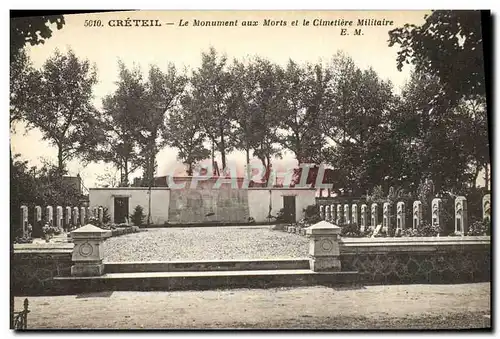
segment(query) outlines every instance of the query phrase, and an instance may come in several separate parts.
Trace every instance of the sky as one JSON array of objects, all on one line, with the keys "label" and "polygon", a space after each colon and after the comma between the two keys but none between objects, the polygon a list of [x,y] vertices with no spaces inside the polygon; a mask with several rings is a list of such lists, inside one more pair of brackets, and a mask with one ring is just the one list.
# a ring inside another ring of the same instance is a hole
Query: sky
[{"label": "sky", "polygon": [[[151,63],[165,70],[170,61],[179,68],[194,69],[201,64],[201,53],[213,46],[218,52],[226,54],[229,59],[241,59],[254,55],[264,57],[283,66],[291,59],[297,62],[328,62],[339,50],[352,57],[357,66],[363,69],[371,67],[384,79],[391,80],[397,92],[409,78],[411,68],[405,67],[401,72],[396,69],[397,47],[388,47],[388,31],[407,23],[422,24],[428,11],[136,11],[65,15],[65,26],[60,30],[54,31],[52,37],[42,45],[28,47],[27,49],[35,67],[39,68],[58,49],[63,52],[72,49],[78,57],[95,63],[98,72],[99,82],[94,88],[94,104],[100,108],[103,97],[114,91],[118,73],[118,59],[128,66],[139,65],[145,73]],[[39,166],[44,159],[56,163],[56,149],[43,139],[39,130],[26,131],[23,125],[19,124],[11,135],[12,153],[18,153],[32,165]],[[98,187],[101,183],[98,177],[105,174],[117,174],[117,170],[106,164],[94,163],[84,166],[79,159],[66,164],[71,175],[80,174],[86,187]],[[158,170],[156,175],[165,175],[174,167],[180,166],[175,149],[165,148],[157,156]],[[192,22],[196,20],[238,20],[238,27],[194,27]],[[118,20],[158,20],[162,27],[116,27]],[[347,28],[348,35],[341,35],[341,26],[312,26],[315,19],[326,21],[342,20],[353,21],[353,26]],[[356,27],[358,19],[371,19],[393,21],[393,25]],[[242,152],[233,152],[228,157],[228,162],[242,168],[246,159]],[[280,166],[297,164],[292,154],[287,152],[282,160],[274,160],[273,165]],[[287,22],[286,26],[262,26],[265,19]],[[85,27],[85,20],[100,20],[102,27]],[[259,27],[242,26],[242,21],[258,21]],[[362,35],[354,36],[353,28],[362,28]],[[180,20],[189,22],[189,26],[179,26]],[[310,21],[310,26],[303,26],[304,20]],[[296,19],[299,25],[291,26]]]}]

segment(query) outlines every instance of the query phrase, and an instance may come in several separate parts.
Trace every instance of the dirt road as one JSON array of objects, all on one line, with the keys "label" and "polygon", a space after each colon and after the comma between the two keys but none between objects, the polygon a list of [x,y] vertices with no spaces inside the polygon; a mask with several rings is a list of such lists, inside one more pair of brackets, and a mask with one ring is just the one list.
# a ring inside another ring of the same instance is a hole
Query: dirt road
[{"label": "dirt road", "polygon": [[[31,311],[28,322],[29,328],[109,329],[166,328],[196,329],[205,328],[240,328],[331,329],[354,328],[359,329],[382,328],[465,328],[490,326],[490,283],[485,283],[452,285],[414,285],[370,286],[355,288],[334,288],[319,286],[301,288],[263,289],[246,289],[215,291],[143,292],[118,292],[65,296],[29,297]],[[15,297],[15,310],[22,308],[23,297]]]}]

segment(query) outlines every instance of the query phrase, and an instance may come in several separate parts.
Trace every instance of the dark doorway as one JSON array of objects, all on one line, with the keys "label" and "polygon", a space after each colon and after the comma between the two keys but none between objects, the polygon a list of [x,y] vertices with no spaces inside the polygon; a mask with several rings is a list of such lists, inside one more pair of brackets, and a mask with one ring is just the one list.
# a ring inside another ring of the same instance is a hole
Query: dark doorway
[{"label": "dark doorway", "polygon": [[127,197],[115,197],[114,200],[114,223],[125,223],[127,218],[129,217],[129,198]]},{"label": "dark doorway", "polygon": [[296,198],[295,196],[283,196],[283,200],[284,204],[283,203],[284,209],[284,214],[287,222],[290,223],[294,223],[296,220],[296,206],[295,202]]}]

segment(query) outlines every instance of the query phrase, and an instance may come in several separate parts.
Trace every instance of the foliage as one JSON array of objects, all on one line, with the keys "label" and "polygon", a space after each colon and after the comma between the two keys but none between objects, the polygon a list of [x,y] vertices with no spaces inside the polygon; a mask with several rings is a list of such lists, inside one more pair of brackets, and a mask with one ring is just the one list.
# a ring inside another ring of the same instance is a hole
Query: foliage
[{"label": "foliage", "polygon": [[50,226],[49,224],[45,224],[42,228],[42,229],[45,239],[47,239],[47,240],[51,238],[55,235],[57,235],[61,233],[61,229],[55,226]]},{"label": "foliage", "polygon": [[109,224],[111,220],[111,215],[110,217],[109,211],[107,207],[103,207],[103,224]]},{"label": "foliage", "polygon": [[373,69],[363,70],[356,66],[351,58],[339,52],[334,58],[330,68],[332,78],[329,88],[329,98],[322,103],[326,106],[325,115],[321,118],[322,124],[322,129],[329,144],[323,151],[323,157],[333,166],[338,169],[338,183],[344,190],[355,196],[359,196],[372,188],[374,183],[382,183],[395,184],[397,179],[397,169],[392,167],[398,164],[399,151],[398,146],[391,134],[389,120],[395,108],[396,99],[390,82],[383,81]]},{"label": "foliage", "polygon": [[146,95],[141,72],[139,68],[128,69],[122,61],[118,63],[119,71],[117,85],[115,92],[104,97],[102,103],[103,109],[99,113],[100,128],[94,132],[101,133],[98,147],[94,150],[93,157],[93,161],[102,161],[106,163],[110,163],[120,170],[120,186],[129,186],[129,175],[142,165],[140,158],[140,150],[137,139],[135,137],[137,130],[138,112],[146,111]]},{"label": "foliage", "polygon": [[341,229],[341,236],[344,237],[363,237],[366,232],[361,232],[359,225],[357,224],[351,223],[353,224],[346,224],[340,225]]},{"label": "foliage", "polygon": [[29,79],[33,82],[32,87],[37,90],[26,98],[27,102],[24,117],[29,128],[38,128],[42,133],[43,139],[48,141],[58,149],[58,171],[63,174],[66,162],[76,157],[83,157],[93,149],[97,143],[95,131],[98,127],[98,121],[95,117],[95,109],[92,105],[91,101],[93,97],[92,90],[97,81],[96,68],[91,66],[88,60],[80,60],[71,49],[67,54],[63,54],[58,51],[44,63],[42,69]]},{"label": "foliage", "polygon": [[145,215],[143,211],[143,207],[139,205],[137,205],[134,210],[133,214],[130,215],[131,220],[134,226],[142,226],[144,223]]},{"label": "foliage", "polygon": [[302,66],[290,60],[285,69],[276,74],[277,78],[282,82],[282,100],[278,105],[280,119],[280,126],[279,143],[286,149],[293,152],[299,164],[306,163],[321,163],[321,153],[324,143],[323,135],[321,132],[321,116],[324,111],[323,102],[326,96],[326,88],[330,76],[329,72],[320,65],[314,65],[307,64]]},{"label": "foliage", "polygon": [[60,176],[58,169],[54,165],[47,163],[38,168],[34,166],[29,166],[28,161],[20,159],[20,155],[14,155],[11,167],[10,188],[11,216],[10,220],[12,225],[18,225],[19,221],[19,207],[26,204],[30,209],[37,205],[42,206],[52,205],[50,206],[78,205],[83,197],[79,193],[73,185]]},{"label": "foliage", "polygon": [[424,220],[418,228],[407,228],[402,230],[402,236],[405,237],[434,237],[442,234],[442,229],[436,225],[432,225]]},{"label": "foliage", "polygon": [[276,222],[279,223],[287,223],[287,216],[284,208],[281,208],[278,212],[276,216]]},{"label": "foliage", "polygon": [[485,218],[484,220],[480,221],[476,221],[471,224],[467,233],[468,236],[490,235],[491,229],[491,222],[489,218]]},{"label": "foliage", "polygon": [[306,224],[312,225],[317,223],[321,221],[321,219],[318,207],[316,204],[312,204],[314,205],[309,205],[303,209],[304,213],[304,220]]},{"label": "foliage", "polygon": [[65,23],[64,17],[61,15],[55,15],[51,16],[37,16],[29,17],[11,18],[10,23],[10,46],[11,60],[17,56],[17,52],[21,50],[27,43],[33,46],[40,44],[44,44],[46,40],[52,36],[52,28],[48,24],[56,24],[56,29],[61,29]]},{"label": "foliage", "polygon": [[214,160],[214,151],[217,150],[221,155],[222,169],[226,168],[226,155],[233,150],[234,146],[232,139],[234,129],[232,125],[233,113],[229,108],[231,95],[231,79],[227,64],[227,57],[224,55],[219,55],[214,48],[210,48],[208,52],[202,53],[202,59],[201,66],[197,69],[193,71],[191,78],[191,92],[193,109],[198,113],[198,118],[202,120],[203,129],[209,140],[212,146],[212,160]]},{"label": "foliage", "polygon": [[187,167],[187,175],[192,177],[194,167],[196,163],[210,157],[210,151],[203,145],[206,135],[203,129],[202,122],[198,117],[194,105],[192,96],[187,94],[182,96],[180,100],[182,106],[173,109],[167,117],[165,133],[168,145],[178,150],[178,157]]},{"label": "foliage", "polygon": [[420,26],[406,24],[389,32],[389,46],[400,45],[397,60],[397,66],[400,71],[405,63],[414,65],[417,72],[427,73],[437,77],[446,95],[456,101],[465,96],[485,95],[485,86],[483,56],[483,39],[481,27],[481,11],[437,10],[424,17],[425,23]]},{"label": "foliage", "polygon": [[[135,123],[137,127],[135,137],[138,141],[142,158],[143,174],[144,181],[148,183],[148,186],[153,186],[154,182],[154,176],[156,169],[156,157],[160,149],[166,145],[166,139],[171,137],[164,134],[166,129],[165,121],[167,113],[176,106],[180,97],[183,93],[187,82],[187,78],[184,74],[180,73],[172,63],[169,63],[165,72],[155,65],[151,65],[149,69],[147,81],[145,85],[145,107],[146,109],[136,112],[137,119]],[[150,221],[150,215],[148,215],[148,224]]]}]

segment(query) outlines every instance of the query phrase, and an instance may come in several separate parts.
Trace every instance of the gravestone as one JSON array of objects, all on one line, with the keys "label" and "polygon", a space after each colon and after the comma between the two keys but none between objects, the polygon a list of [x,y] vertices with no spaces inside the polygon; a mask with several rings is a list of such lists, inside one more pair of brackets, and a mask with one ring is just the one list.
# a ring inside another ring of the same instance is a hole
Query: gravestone
[{"label": "gravestone", "polygon": [[65,224],[64,226],[66,230],[70,230],[71,220],[71,208],[70,206],[66,206],[65,211],[66,209],[65,218]]},{"label": "gravestone", "polygon": [[442,200],[439,198],[434,198],[431,203],[432,223],[433,226],[437,226],[441,228],[443,228],[442,215]]},{"label": "gravestone", "polygon": [[343,221],[342,214],[342,208],[341,204],[339,204],[337,205],[336,216],[336,221],[335,221],[337,225],[343,224],[342,223],[342,219]]},{"label": "gravestone", "polygon": [[376,228],[378,225],[379,220],[378,219],[378,204],[376,203],[372,203],[371,208],[371,223],[370,227],[372,228]]},{"label": "gravestone", "polygon": [[100,223],[102,224],[103,223],[103,219],[104,213],[103,215],[104,210],[103,212],[103,207],[99,207],[98,210],[98,218]]},{"label": "gravestone", "polygon": [[358,211],[358,207],[357,204],[353,204],[351,208],[352,210],[352,215],[351,222],[359,227]]},{"label": "gravestone", "polygon": [[351,217],[350,212],[350,208],[349,204],[344,204],[344,222],[345,224],[349,224],[351,223],[350,219]]},{"label": "gravestone", "polygon": [[20,208],[20,216],[21,214],[20,223],[20,228],[23,237],[28,236],[28,207],[24,205],[23,204]]},{"label": "gravestone", "polygon": [[417,200],[418,201],[414,201],[413,206],[413,229],[415,229],[419,228],[422,222],[422,205],[421,201]]},{"label": "gravestone", "polygon": [[320,219],[323,220],[324,220],[325,216],[324,210],[324,206],[322,205],[319,206],[320,215]]},{"label": "gravestone", "polygon": [[331,217],[330,214],[330,207],[331,206],[327,205],[325,207],[325,220],[329,221]]},{"label": "gravestone", "polygon": [[336,222],[336,209],[335,204],[331,204],[330,207],[331,218],[331,222],[334,223]]},{"label": "gravestone", "polygon": [[459,233],[463,235],[468,231],[467,208],[467,201],[465,197],[463,196],[458,196],[455,200],[455,232]]},{"label": "gravestone", "polygon": [[361,231],[364,232],[368,226],[368,215],[367,206],[366,204],[362,204],[361,207],[360,220],[361,218]]},{"label": "gravestone", "polygon": [[483,215],[482,213],[483,220],[487,219],[491,220],[491,195],[489,194],[485,194],[482,200],[482,207]]},{"label": "gravestone", "polygon": [[86,224],[86,209],[85,207],[81,207],[80,210],[80,222],[82,226]]},{"label": "gravestone", "polygon": [[78,227],[79,225],[79,210],[77,206],[73,207],[73,215],[72,213],[73,219],[73,227]]},{"label": "gravestone", "polygon": [[384,202],[383,205],[383,213],[382,228],[384,232],[388,233],[391,227],[391,221],[390,223],[391,213],[391,204],[388,202]]},{"label": "gravestone", "polygon": [[63,226],[63,210],[62,206],[57,206],[56,209],[56,225],[60,230]]},{"label": "gravestone", "polygon": [[46,207],[46,220],[50,227],[54,226],[53,217],[54,216],[53,211],[53,207],[49,205],[49,206]]},{"label": "gravestone", "polygon": [[34,237],[38,238],[43,236],[42,213],[42,208],[39,206],[35,206],[34,215],[33,233],[33,237]]},{"label": "gravestone", "polygon": [[399,202],[397,203],[397,207],[396,222],[397,220],[396,226],[397,230],[401,230],[405,229],[405,222],[406,218],[405,209],[405,203],[403,202]]}]

